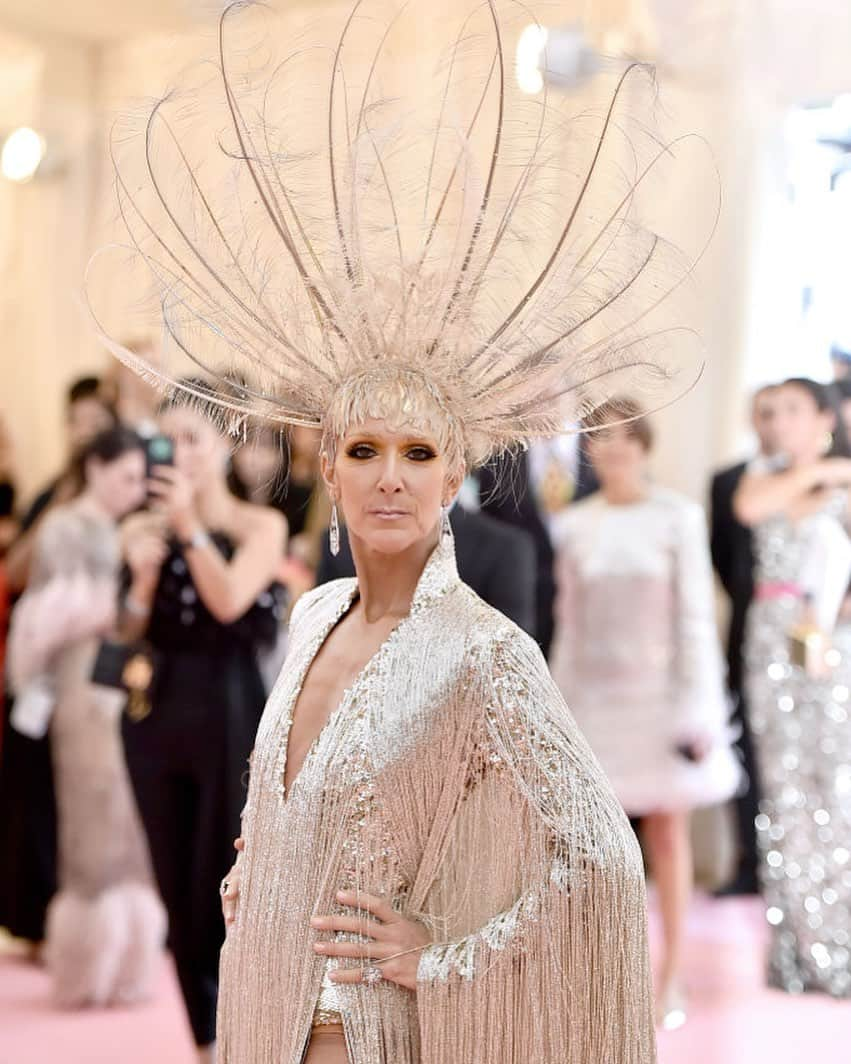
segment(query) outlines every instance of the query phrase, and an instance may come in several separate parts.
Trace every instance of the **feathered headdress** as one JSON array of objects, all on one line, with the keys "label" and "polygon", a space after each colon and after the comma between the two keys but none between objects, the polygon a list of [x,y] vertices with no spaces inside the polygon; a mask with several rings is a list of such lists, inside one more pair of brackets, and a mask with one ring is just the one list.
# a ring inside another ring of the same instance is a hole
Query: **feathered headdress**
[{"label": "feathered headdress", "polygon": [[[516,84],[510,55],[526,8],[492,1],[453,4],[456,26],[411,3],[389,10],[384,0],[357,0],[330,46],[327,34],[303,32],[296,39],[267,3],[231,2],[220,17],[217,56],[145,112],[143,124],[118,123],[112,141],[118,203],[133,258],[145,266],[149,280],[122,305],[137,318],[154,309],[164,329],[164,354],[155,364],[115,342],[101,296],[120,274],[110,256],[96,255],[89,274],[90,306],[113,353],[165,387],[198,387],[180,380],[201,370],[210,384],[201,397],[236,415],[256,415],[282,423],[323,426],[333,436],[359,416],[409,417],[416,411],[441,420],[446,438],[473,463],[529,437],[557,434],[615,393],[633,395],[655,409],[692,386],[702,366],[692,332],[660,317],[659,306],[683,283],[693,264],[638,218],[646,187],[689,141],[661,142],[635,116],[654,89],[651,70],[636,64],[601,72],[578,94],[524,95]],[[440,64],[424,66],[436,34],[443,46]],[[109,260],[107,287],[95,274]]]}]

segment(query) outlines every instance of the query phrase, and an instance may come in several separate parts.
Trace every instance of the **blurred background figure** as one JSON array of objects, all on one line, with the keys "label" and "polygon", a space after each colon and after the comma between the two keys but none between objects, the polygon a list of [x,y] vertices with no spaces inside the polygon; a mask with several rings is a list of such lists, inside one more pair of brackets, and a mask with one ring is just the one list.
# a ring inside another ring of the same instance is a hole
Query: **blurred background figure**
[{"label": "blurred background figure", "polygon": [[17,487],[13,445],[6,421],[0,415],[0,567],[11,543],[17,534],[18,528],[15,513]]},{"label": "blurred background figure", "polygon": [[482,513],[526,533],[534,547],[535,573],[534,595],[535,611],[534,628],[531,632],[548,659],[553,638],[556,587],[553,570],[554,561],[552,530],[558,514],[571,504],[578,501],[597,489],[598,483],[587,454],[587,445],[583,436],[573,433],[561,438],[537,441],[527,450],[498,456],[478,471],[478,505]]},{"label": "blurred background figure", "polygon": [[[52,507],[35,537],[31,578],[14,611],[9,647],[10,675],[16,698],[12,725],[35,740],[49,728],[58,813],[59,845],[58,892],[51,900],[47,918],[46,959],[57,1002],[65,1007],[134,1003],[150,995],[165,934],[165,913],[154,888],[146,845],[125,766],[120,721],[125,695],[90,682],[101,637],[115,628],[121,560],[117,522],[145,499],[145,455],[142,440],[130,430],[114,427],[98,435],[81,456],[84,489],[73,502]],[[4,876],[16,875],[15,863],[5,867]]]},{"label": "blurred background figure", "polygon": [[[151,849],[156,878],[169,915],[169,939],[187,1012],[201,1060],[214,1060],[218,957],[224,936],[218,884],[230,867],[246,791],[248,760],[266,697],[257,652],[276,639],[281,608],[279,588],[273,584],[285,549],[286,523],[277,511],[240,500],[227,488],[230,444],[209,406],[177,396],[160,408],[159,429],[174,441],[174,466],[155,466],[149,485],[151,510],[129,518],[124,530],[125,551],[132,576],[124,603],[126,632],[149,640],[155,661],[150,714],[133,722],[125,716],[124,733],[127,761]],[[203,380],[193,386],[203,393]]]},{"label": "blurred background figure", "polygon": [[641,820],[641,835],[657,890],[664,931],[664,953],[657,977],[657,1019],[664,1026],[680,1025],[686,1016],[681,978],[685,917],[693,884],[689,810],[728,799],[738,784],[739,768],[730,746],[721,654],[715,623],[710,559],[702,508],[684,497],[649,484],[647,468],[653,433],[639,406],[626,398],[601,407],[588,424],[630,421],[589,436],[588,449],[601,490],[562,513],[556,533],[558,598],[551,668],[554,678],[628,814]]},{"label": "blurred background figure", "polygon": [[288,590],[288,606],[290,610],[301,594],[314,584],[321,553],[321,542],[330,518],[330,506],[319,476],[319,460],[320,432],[306,427],[292,427],[285,434],[269,425],[256,423],[249,426],[244,441],[234,452],[231,487],[237,495],[254,504],[273,507],[285,516],[289,532],[286,557],[282,559],[279,577]]},{"label": "blurred background figure", "polygon": [[826,654],[823,645],[836,618],[819,616],[827,596],[834,595],[837,607],[848,584],[849,566],[841,560],[837,569],[831,559],[851,551],[847,535],[851,467],[847,440],[828,386],[797,377],[779,386],[775,419],[776,440],[783,463],[775,470],[755,468],[744,476],[733,502],[738,519],[753,530],[756,566],[754,599],[748,617],[746,651],[747,702],[762,790],[758,826],[762,887],[772,933],[769,963],[769,985],[794,993],[818,989],[842,998],[851,995],[851,731],[847,718],[851,683],[851,623],[847,608],[841,613]]},{"label": "blurred background figure", "polygon": [[752,894],[758,892],[756,830],[755,821],[759,811],[759,784],[745,702],[743,678],[743,654],[747,615],[753,594],[753,554],[750,530],[737,519],[733,509],[733,499],[744,475],[749,469],[764,468],[777,456],[776,410],[780,389],[775,385],[767,385],[755,391],[751,404],[751,425],[757,441],[757,452],[751,458],[715,473],[711,483],[711,549],[713,565],[730,603],[730,614],[727,637],[727,683],[734,705],[734,720],[738,733],[737,743],[744,769],[741,785],[735,799],[737,842],[738,855],[732,878],[719,889],[718,895]]},{"label": "blurred background figure", "polygon": [[102,391],[102,381],[94,375],[77,379],[68,389],[66,399],[65,431],[67,460],[63,469],[39,492],[23,514],[20,525],[20,533],[9,549],[7,567],[9,584],[14,592],[22,592],[27,582],[32,556],[36,524],[51,506],[70,501],[82,488],[80,458],[86,447],[98,433],[117,424],[117,415],[114,408]]},{"label": "blurred background figure", "polygon": [[[0,415],[0,678],[3,674],[5,650],[8,622],[9,599],[8,584],[6,574],[6,554],[9,546],[17,534],[18,528],[15,512],[15,505],[17,486],[12,441],[5,421]],[[2,757],[2,732],[0,732],[0,757]]]},{"label": "blurred background figure", "polygon": [[[3,868],[14,868],[14,874],[0,876],[0,926],[32,944],[33,957],[43,939],[47,906],[56,891],[56,818],[49,734],[42,737],[24,735],[10,726],[13,698],[7,693],[4,697],[4,727],[0,758],[0,852]],[[97,434],[116,425],[115,411],[102,393],[100,378],[88,375],[73,382],[66,392],[64,430],[67,459],[64,467],[37,495],[23,514],[5,561],[5,577],[11,602],[26,589],[40,521],[56,506],[66,504],[78,496],[83,486],[81,455]]]},{"label": "blurred background figure", "polygon": [[847,377],[837,380],[833,385],[833,390],[839,405],[839,413],[846,437],[851,441],[851,377]]},{"label": "blurred background figure", "polygon": [[839,343],[834,343],[830,350],[830,362],[834,380],[839,381],[849,378],[851,375],[851,348]]},{"label": "blurred background figure", "polygon": [[[455,541],[456,559],[460,576],[485,602],[499,610],[527,632],[534,637],[536,620],[534,593],[535,589],[535,559],[534,544],[529,533],[484,514],[466,510],[457,500],[450,512],[449,519]],[[348,535],[341,536],[339,555],[332,555],[326,534],[316,582],[321,584],[337,578],[355,576],[355,570]]]},{"label": "blurred background figure", "polygon": [[[115,410],[121,423],[133,429],[146,440],[157,432],[156,416],[160,398],[159,394],[149,382],[122,362],[112,358],[104,375],[100,391]],[[147,338],[127,339],[123,345],[130,351],[134,352],[150,364],[159,364],[154,342]]]}]

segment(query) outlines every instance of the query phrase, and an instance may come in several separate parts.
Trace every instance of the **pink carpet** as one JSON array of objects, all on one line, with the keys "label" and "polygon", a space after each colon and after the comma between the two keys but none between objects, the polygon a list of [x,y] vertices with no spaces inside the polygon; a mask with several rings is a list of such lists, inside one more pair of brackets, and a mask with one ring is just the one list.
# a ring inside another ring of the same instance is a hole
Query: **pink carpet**
[{"label": "pink carpet", "polygon": [[[659,1034],[660,1064],[847,1064],[851,1059],[851,1003],[837,1003],[821,996],[791,997],[762,987],[762,954],[765,930],[759,903],[751,900],[714,901],[700,897],[692,908],[687,969],[692,1002],[687,1024],[679,1030]],[[39,970],[11,957],[0,957],[0,1064],[194,1064],[195,1059],[180,1006],[172,967],[165,962],[156,1002],[137,1009],[62,1014],[48,1007],[46,978]],[[653,920],[654,941],[659,932]]]}]

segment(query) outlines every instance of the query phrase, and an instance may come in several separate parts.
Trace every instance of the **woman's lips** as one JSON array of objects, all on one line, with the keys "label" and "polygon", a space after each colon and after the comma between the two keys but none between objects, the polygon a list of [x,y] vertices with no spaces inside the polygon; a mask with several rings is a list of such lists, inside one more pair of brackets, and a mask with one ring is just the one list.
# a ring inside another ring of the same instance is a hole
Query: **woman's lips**
[{"label": "woman's lips", "polygon": [[396,509],[376,509],[369,511],[371,515],[383,520],[397,520],[409,515],[408,511]]}]

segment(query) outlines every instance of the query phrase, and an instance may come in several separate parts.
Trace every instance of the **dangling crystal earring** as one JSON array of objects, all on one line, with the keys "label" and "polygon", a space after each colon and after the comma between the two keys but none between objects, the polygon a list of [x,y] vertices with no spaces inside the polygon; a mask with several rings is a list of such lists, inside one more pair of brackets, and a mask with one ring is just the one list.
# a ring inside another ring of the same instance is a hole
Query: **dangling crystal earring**
[{"label": "dangling crystal earring", "polygon": [[453,534],[449,518],[450,507],[447,505],[441,505],[441,539],[448,537],[452,538]]},{"label": "dangling crystal earring", "polygon": [[332,509],[329,530],[329,537],[330,551],[333,556],[338,556],[340,548],[340,533],[337,506],[335,501],[332,505]]}]

